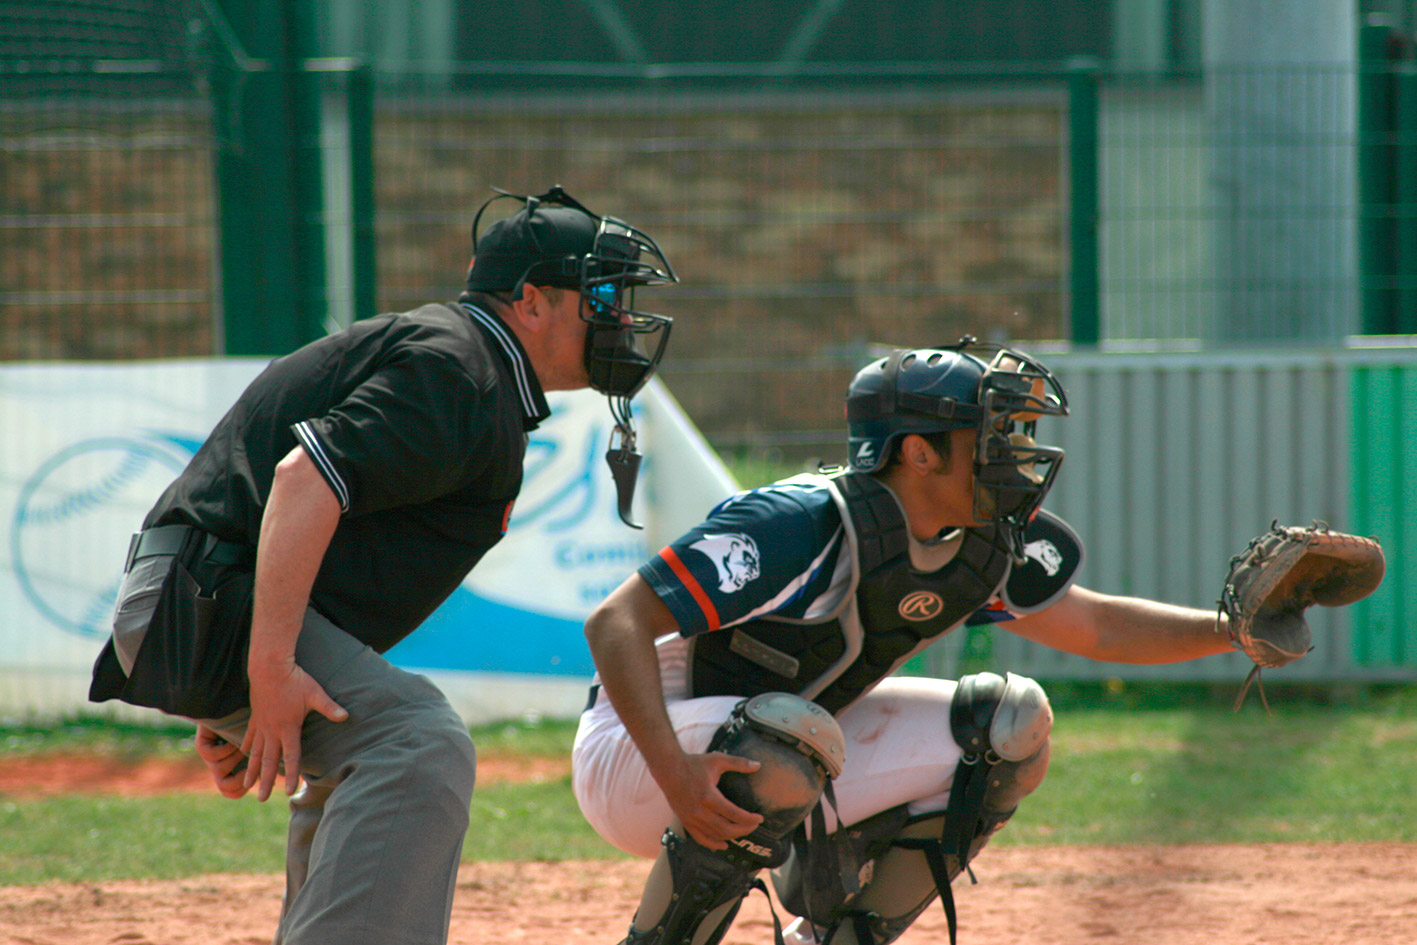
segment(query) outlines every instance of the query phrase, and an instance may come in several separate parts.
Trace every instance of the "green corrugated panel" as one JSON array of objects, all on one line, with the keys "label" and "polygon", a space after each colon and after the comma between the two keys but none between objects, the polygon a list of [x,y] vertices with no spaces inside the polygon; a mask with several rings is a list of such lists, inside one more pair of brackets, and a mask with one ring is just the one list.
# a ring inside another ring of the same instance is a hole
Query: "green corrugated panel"
[{"label": "green corrugated panel", "polygon": [[1410,435],[1417,420],[1417,368],[1407,365],[1355,365],[1352,374],[1351,474],[1350,497],[1353,528],[1356,533],[1378,537],[1384,548],[1388,569],[1384,583],[1373,596],[1354,605],[1352,628],[1352,659],[1359,666],[1409,665],[1417,663],[1417,628],[1410,623],[1417,610],[1417,584],[1411,552],[1417,549],[1417,504],[1409,494],[1409,470],[1417,467],[1417,437]]}]

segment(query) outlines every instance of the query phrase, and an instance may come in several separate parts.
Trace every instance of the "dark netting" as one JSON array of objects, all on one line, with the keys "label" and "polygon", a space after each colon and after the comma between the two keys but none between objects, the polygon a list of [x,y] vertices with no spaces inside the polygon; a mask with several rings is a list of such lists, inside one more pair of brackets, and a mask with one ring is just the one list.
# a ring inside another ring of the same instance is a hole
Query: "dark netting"
[{"label": "dark netting", "polygon": [[0,333],[0,360],[125,358],[206,354],[213,352],[214,229],[210,113],[193,50],[201,35],[190,4],[176,0],[122,0],[86,3],[53,0],[43,3],[10,2],[0,7]]}]

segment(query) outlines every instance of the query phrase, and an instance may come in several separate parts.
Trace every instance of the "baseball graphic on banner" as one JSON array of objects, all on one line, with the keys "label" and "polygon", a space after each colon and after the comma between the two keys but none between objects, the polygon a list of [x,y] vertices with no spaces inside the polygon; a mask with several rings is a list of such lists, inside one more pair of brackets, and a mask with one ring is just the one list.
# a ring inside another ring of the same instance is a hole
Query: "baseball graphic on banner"
[{"label": "baseball graphic on banner", "polygon": [[157,496],[190,459],[192,451],[184,438],[153,435],[143,438],[131,436],[93,438],[68,445],[39,464],[21,486],[13,512],[10,535],[10,551],[16,579],[25,598],[48,623],[69,632],[96,637],[106,634],[121,574],[124,548],[114,546],[114,537],[132,532]]}]

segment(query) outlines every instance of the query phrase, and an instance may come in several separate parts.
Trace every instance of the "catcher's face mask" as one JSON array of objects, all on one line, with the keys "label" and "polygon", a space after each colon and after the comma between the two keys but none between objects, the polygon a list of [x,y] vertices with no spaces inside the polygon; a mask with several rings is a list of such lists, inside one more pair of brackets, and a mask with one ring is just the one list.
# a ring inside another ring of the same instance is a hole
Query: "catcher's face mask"
[{"label": "catcher's face mask", "polygon": [[1037,419],[1044,415],[1066,416],[1068,411],[1066,395],[1053,373],[1025,354],[999,347],[980,382],[980,403],[983,415],[978,429],[974,466],[974,513],[977,520],[996,523],[1007,533],[1015,558],[1023,558],[1023,530],[1039,509],[1060,468],[1064,453],[1061,448],[1039,445],[1034,438]]}]

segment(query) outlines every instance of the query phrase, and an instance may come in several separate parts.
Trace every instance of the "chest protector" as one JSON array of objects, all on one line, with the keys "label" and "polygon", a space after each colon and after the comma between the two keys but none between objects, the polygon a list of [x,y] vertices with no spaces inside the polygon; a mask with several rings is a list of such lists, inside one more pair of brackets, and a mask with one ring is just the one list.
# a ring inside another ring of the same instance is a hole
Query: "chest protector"
[{"label": "chest protector", "polygon": [[691,696],[727,695],[750,696],[773,691],[790,692],[811,700],[836,715],[907,660],[959,624],[999,592],[1010,572],[1011,559],[995,540],[994,526],[966,529],[956,554],[939,569],[922,573],[912,566],[906,521],[894,495],[870,476],[846,473],[824,480],[839,508],[853,558],[850,590],[832,613],[810,619],[765,617],[721,631],[694,636],[690,652],[689,681]]}]

